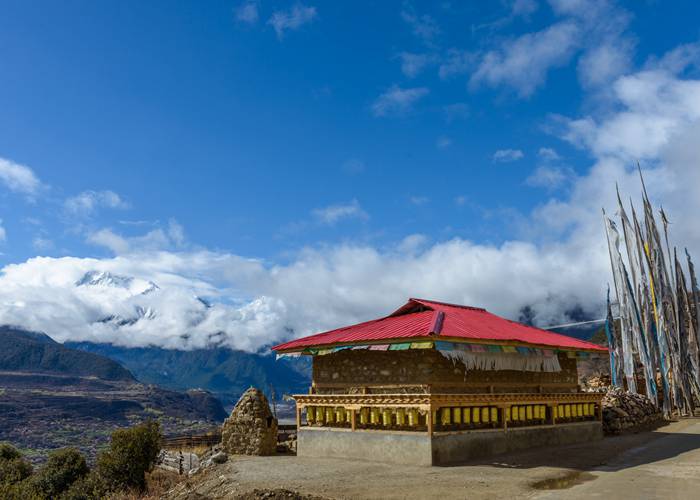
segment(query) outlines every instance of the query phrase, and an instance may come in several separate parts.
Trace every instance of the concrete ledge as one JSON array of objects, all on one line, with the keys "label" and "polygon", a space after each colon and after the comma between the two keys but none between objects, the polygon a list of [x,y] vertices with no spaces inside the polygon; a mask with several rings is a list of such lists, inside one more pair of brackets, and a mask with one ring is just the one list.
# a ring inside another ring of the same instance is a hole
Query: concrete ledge
[{"label": "concrete ledge", "polygon": [[504,431],[500,429],[436,433],[431,438],[425,433],[360,430],[352,432],[346,429],[318,428],[301,428],[298,433],[297,455],[302,456],[340,458],[413,465],[447,465],[500,454],[546,446],[557,446],[575,443],[600,440],[603,436],[601,423],[596,421],[546,426],[515,428]]}]

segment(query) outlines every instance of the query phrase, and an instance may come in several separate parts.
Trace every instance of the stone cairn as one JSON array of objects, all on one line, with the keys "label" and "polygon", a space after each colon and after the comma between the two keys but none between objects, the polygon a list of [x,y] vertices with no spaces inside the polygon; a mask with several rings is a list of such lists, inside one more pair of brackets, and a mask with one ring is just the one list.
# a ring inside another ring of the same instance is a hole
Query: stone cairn
[{"label": "stone cairn", "polygon": [[229,454],[262,455],[271,455],[276,452],[278,428],[278,424],[271,411],[267,399],[260,390],[251,387],[240,398],[229,417],[225,421],[222,428],[222,449]]},{"label": "stone cairn", "polygon": [[619,388],[609,388],[602,400],[603,414],[603,429],[605,434],[613,435],[643,430],[661,424],[664,420],[663,413],[646,396],[635,393],[627,392]]}]

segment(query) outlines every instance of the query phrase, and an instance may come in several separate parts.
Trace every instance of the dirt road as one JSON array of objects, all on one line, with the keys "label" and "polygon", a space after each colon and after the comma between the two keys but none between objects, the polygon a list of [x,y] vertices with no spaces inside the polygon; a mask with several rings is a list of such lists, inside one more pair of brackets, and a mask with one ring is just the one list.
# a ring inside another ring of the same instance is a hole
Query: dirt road
[{"label": "dirt road", "polygon": [[[696,477],[700,467],[700,418],[674,423],[652,432],[605,439],[599,442],[558,448],[540,449],[485,461],[450,467],[414,467],[391,465],[381,463],[287,456],[269,457],[234,457],[229,462],[190,479],[170,494],[167,498],[239,498],[242,494],[254,490],[283,488],[304,494],[330,498],[468,498],[472,499],[523,498],[588,498],[598,495],[610,498],[695,498],[700,496],[700,480]],[[565,488],[547,491],[540,488]],[[685,495],[694,491],[699,495]]]},{"label": "dirt road", "polygon": [[700,422],[696,419],[681,422],[670,429],[661,430],[665,435],[652,441],[625,451],[607,464],[592,471],[582,483],[571,488],[536,496],[542,499],[568,499],[617,498],[623,497],[637,500],[656,499],[689,499],[700,498]]}]

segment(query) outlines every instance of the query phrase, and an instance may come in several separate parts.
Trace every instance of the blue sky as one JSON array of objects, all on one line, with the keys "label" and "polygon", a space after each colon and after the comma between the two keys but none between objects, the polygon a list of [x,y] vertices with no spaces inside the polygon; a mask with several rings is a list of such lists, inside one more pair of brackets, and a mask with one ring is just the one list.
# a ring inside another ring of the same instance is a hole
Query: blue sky
[{"label": "blue sky", "polygon": [[[596,311],[607,279],[598,210],[609,203],[615,180],[637,192],[630,173],[636,159],[660,179],[652,191],[661,201],[679,196],[677,157],[694,144],[699,30],[696,2],[534,1],[454,2],[259,2],[4,2],[0,27],[0,263],[8,271],[45,255],[46,274],[78,261],[80,272],[93,267],[168,281],[235,306],[231,314],[260,300],[276,301],[277,328],[309,331],[381,312],[400,297],[416,294],[486,305],[512,317],[531,300],[546,312],[543,321],[563,318],[574,304]],[[222,269],[185,264],[202,257],[255,263],[260,268],[242,271],[235,262]],[[361,305],[378,272],[387,283],[370,306]],[[323,321],[306,309],[301,320],[287,311],[320,306],[336,311]],[[586,264],[562,279],[557,264],[568,256]],[[46,318],[27,318],[8,307],[6,319],[42,327]],[[496,281],[513,287],[507,300],[484,284]],[[310,282],[319,294],[300,304],[294,298]],[[678,221],[678,233],[695,245],[695,229]],[[593,271],[601,277],[583,286],[575,280]],[[162,263],[165,255],[184,262],[175,270]],[[535,277],[537,292],[531,297],[532,279],[519,279],[525,269]],[[586,289],[559,302],[562,289]],[[508,276],[486,270],[512,267]],[[65,271],[67,284],[79,270]]]}]

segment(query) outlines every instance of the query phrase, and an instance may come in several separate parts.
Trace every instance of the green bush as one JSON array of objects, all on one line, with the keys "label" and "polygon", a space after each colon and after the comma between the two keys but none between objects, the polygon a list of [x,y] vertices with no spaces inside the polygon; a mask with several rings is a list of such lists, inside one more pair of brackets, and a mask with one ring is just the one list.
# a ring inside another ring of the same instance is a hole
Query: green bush
[{"label": "green bush", "polygon": [[151,471],[160,450],[162,437],[158,422],[149,421],[131,428],[117,430],[112,434],[110,448],[98,456],[97,465],[97,472],[110,491],[127,490],[135,489],[141,491],[145,489],[145,473]]},{"label": "green bush", "polygon": [[45,500],[45,498],[35,491],[29,481],[28,479],[20,482],[12,484],[8,483],[4,483],[0,484],[0,499],[5,500]]},{"label": "green bush", "polygon": [[32,466],[21,454],[18,450],[8,443],[0,443],[0,484],[12,485],[20,482],[28,477],[32,474]]},{"label": "green bush", "polygon": [[109,491],[104,481],[96,471],[93,471],[82,477],[73,483],[69,489],[60,496],[60,500],[100,500],[108,496]]},{"label": "green bush", "polygon": [[43,497],[52,499],[57,498],[62,493],[68,490],[74,482],[87,475],[89,471],[85,458],[76,448],[66,448],[51,452],[48,457],[47,461],[31,479],[32,484],[35,490]]}]

